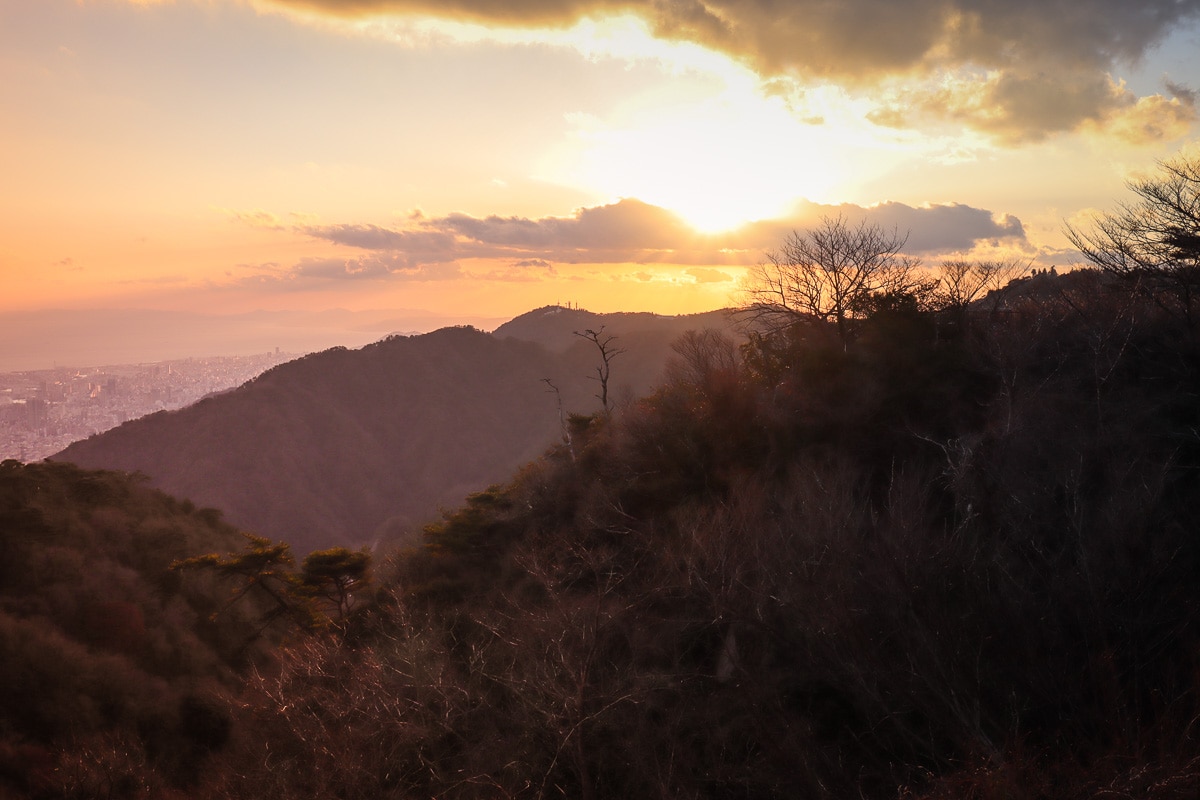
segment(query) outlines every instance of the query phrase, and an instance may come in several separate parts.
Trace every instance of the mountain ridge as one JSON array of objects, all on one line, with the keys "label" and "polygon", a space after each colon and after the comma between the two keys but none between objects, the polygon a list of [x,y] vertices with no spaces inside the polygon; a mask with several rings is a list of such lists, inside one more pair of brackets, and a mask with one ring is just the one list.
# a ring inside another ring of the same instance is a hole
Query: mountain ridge
[{"label": "mountain ridge", "polygon": [[416,336],[390,336],[355,350],[336,347],[275,367],[237,389],[177,411],[157,413],[73,444],[51,458],[81,466],[145,473],[154,487],[223,511],[231,522],[267,537],[289,541],[299,552],[336,545],[358,545],[396,537],[439,515],[439,509],[508,476],[519,465],[535,458],[561,436],[560,410],[589,413],[598,409],[593,369],[598,358],[594,345],[566,330],[576,321],[606,328],[625,350],[613,364],[612,396],[630,398],[647,393],[663,373],[672,341],[690,324],[723,321],[718,313],[687,318],[593,314],[572,309],[552,325],[536,324],[554,316],[542,308],[490,333],[467,326],[448,327]]}]

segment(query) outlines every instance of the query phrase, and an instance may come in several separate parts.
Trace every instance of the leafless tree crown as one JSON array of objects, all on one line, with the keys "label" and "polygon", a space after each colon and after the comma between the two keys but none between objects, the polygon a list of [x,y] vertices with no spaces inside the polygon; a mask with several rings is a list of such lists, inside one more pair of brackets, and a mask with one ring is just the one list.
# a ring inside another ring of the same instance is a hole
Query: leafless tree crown
[{"label": "leafless tree crown", "polygon": [[792,232],[778,250],[767,253],[767,260],[752,269],[747,282],[744,314],[755,322],[770,328],[784,327],[806,316],[835,323],[844,342],[848,338],[847,322],[854,317],[865,299],[880,293],[902,292],[912,287],[919,262],[900,254],[908,236],[864,221],[854,225],[839,216],[824,218],[818,226],[806,232]]},{"label": "leafless tree crown", "polygon": [[1013,280],[1029,272],[1031,264],[1020,257],[1003,260],[970,260],[958,259],[941,262],[940,285],[937,294],[937,305],[942,309],[961,310],[991,292],[999,292]]},{"label": "leafless tree crown", "polygon": [[1163,309],[1185,322],[1189,330],[1195,331],[1197,302],[1200,298],[1200,156],[1182,157],[1160,162],[1158,175],[1130,181],[1127,187],[1140,199],[1119,206],[1116,211],[1102,216],[1087,230],[1067,225],[1066,232],[1072,244],[1091,262],[1107,272],[1137,280],[1139,286]]},{"label": "leafless tree crown", "polygon": [[594,379],[598,381],[601,390],[596,396],[601,402],[604,413],[608,413],[610,409],[609,392],[609,380],[612,360],[627,351],[615,344],[616,336],[604,333],[605,326],[601,326],[598,330],[588,329],[573,332],[578,336],[592,342],[596,346],[602,362],[596,368],[596,375]]},{"label": "leafless tree crown", "polygon": [[1068,225],[1066,231],[1071,242],[1090,262],[1103,269],[1120,275],[1150,271],[1164,273],[1196,269],[1200,264],[1200,158],[1181,158],[1160,162],[1160,171],[1156,176],[1130,181],[1127,186],[1140,200],[1122,204],[1116,211],[1102,216],[1087,230]]}]

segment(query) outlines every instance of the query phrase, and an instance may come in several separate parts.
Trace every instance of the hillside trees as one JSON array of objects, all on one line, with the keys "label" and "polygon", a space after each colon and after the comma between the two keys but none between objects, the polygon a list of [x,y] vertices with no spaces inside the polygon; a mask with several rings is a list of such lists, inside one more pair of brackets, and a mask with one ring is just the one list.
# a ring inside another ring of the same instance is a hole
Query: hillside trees
[{"label": "hillside trees", "polygon": [[276,669],[257,675],[239,701],[239,743],[211,797],[551,797],[832,798],[1191,796],[1200,791],[1195,720],[1200,714],[1200,627],[1195,620],[1200,553],[1192,519],[1200,488],[1196,369],[1180,363],[1176,338],[1145,296],[1115,288],[1097,271],[1021,282],[1000,316],[968,303],[973,336],[938,337],[928,313],[892,307],[855,320],[852,347],[843,348],[834,323],[767,330],[741,351],[721,335],[700,331],[680,341],[667,383],[652,395],[595,419],[508,482],[477,494],[426,530],[426,546],[395,556],[349,636],[298,637],[284,647]]},{"label": "hillside trees", "polygon": [[314,630],[342,622],[357,604],[359,593],[365,593],[369,584],[370,554],[364,550],[354,551],[341,547],[312,552],[305,557],[300,570],[296,572],[290,545],[251,534],[243,534],[247,544],[242,551],[228,554],[208,553],[180,560],[170,565],[173,570],[199,570],[212,572],[224,579],[231,579],[235,585],[221,611],[228,609],[244,597],[256,597],[268,606],[259,617],[259,626],[248,640],[249,644],[279,620],[287,620],[303,630]]},{"label": "hillside trees", "polygon": [[767,261],[751,269],[746,290],[747,302],[742,314],[759,325],[775,330],[809,318],[832,322],[844,347],[851,338],[850,322],[884,299],[929,294],[935,285],[917,272],[918,262],[900,253],[907,237],[864,220],[856,225],[839,216],[824,218],[819,225],[806,232],[794,231],[778,249],[767,253]]},{"label": "hillside trees", "polygon": [[1191,330],[1195,321],[1195,307],[1200,291],[1200,156],[1179,156],[1160,162],[1158,175],[1134,179],[1126,185],[1139,199],[1119,205],[1116,211],[1101,215],[1088,229],[1068,225],[1066,231],[1071,242],[1088,260],[1105,271],[1133,280],[1163,307],[1183,318]]},{"label": "hillside trees", "polygon": [[259,608],[252,602],[214,622],[210,615],[220,605],[222,590],[205,576],[173,573],[168,565],[202,550],[232,546],[238,534],[213,511],[152,491],[139,476],[81,470],[65,463],[0,463],[0,540],[5,552],[0,574],[0,797],[169,797],[172,790],[193,786],[226,742],[232,725],[225,698],[237,683],[239,670],[264,658],[269,641],[241,648]]},{"label": "hillside trees", "polygon": [[[931,315],[910,304],[879,304],[853,318],[851,347],[843,346],[835,322],[763,329],[745,349],[711,331],[682,338],[665,385],[648,397],[581,421],[571,440],[426,528],[425,544],[384,560],[368,602],[354,607],[335,632],[290,637],[224,713],[233,723],[190,797],[203,798],[593,798],[646,797],[701,798],[1184,797],[1200,794],[1200,621],[1200,548],[1193,517],[1200,494],[1200,368],[1181,355],[1175,330],[1148,299],[1095,270],[1016,284],[1001,315],[967,302],[972,336],[939,336]],[[347,551],[316,554],[296,571],[283,547],[252,540],[246,552],[197,558],[215,569],[167,572],[161,580],[207,583],[208,611],[265,572],[297,600],[309,597],[302,574],[325,575],[323,608],[332,617],[365,590],[366,559]],[[26,533],[19,545],[53,534],[57,503],[51,498],[34,513],[0,506],[0,517]],[[81,746],[113,771],[146,772],[125,737]],[[59,553],[0,572],[5,581],[52,573],[82,561]],[[203,702],[173,709],[171,719],[206,719],[204,742],[220,740],[223,726]],[[112,504],[89,518],[116,539],[128,528]],[[100,632],[109,650],[127,648],[137,617],[127,613],[120,637]],[[39,664],[68,662],[83,648],[45,647]],[[115,497],[104,481],[82,481],[77,490],[91,498]],[[232,616],[261,592],[255,587],[224,613]],[[127,687],[95,681],[108,697],[121,698]],[[214,512],[193,518],[223,531]]]},{"label": "hillside trees", "polygon": [[723,311],[669,318],[650,314],[600,314],[550,307],[521,316],[490,334],[465,328],[448,328],[418,336],[393,336],[358,350],[330,350],[283,365],[239,389],[174,412],[150,415],[71,446],[57,460],[147,473],[156,487],[218,509],[236,526],[291,545],[298,561],[308,551],[340,545],[353,548],[405,535],[470,493],[502,479],[537,456],[563,433],[555,402],[540,379],[549,377],[559,390],[565,411],[597,411],[596,345],[572,334],[589,329],[621,337],[612,343],[630,351],[614,360],[607,389],[610,408],[619,396],[647,393],[660,376],[672,340],[687,327],[725,326]]},{"label": "hillside trees", "polygon": [[311,552],[303,559],[300,576],[300,592],[313,599],[326,619],[341,622],[361,601],[360,596],[368,590],[370,578],[369,574],[371,558],[366,550],[354,551],[341,547]]},{"label": "hillside trees", "polygon": [[1029,270],[1029,264],[1021,259],[1011,258],[998,260],[981,260],[953,259],[942,262],[940,266],[940,281],[936,294],[936,302],[939,308],[961,315],[973,302],[990,292],[998,293],[1013,280]]}]

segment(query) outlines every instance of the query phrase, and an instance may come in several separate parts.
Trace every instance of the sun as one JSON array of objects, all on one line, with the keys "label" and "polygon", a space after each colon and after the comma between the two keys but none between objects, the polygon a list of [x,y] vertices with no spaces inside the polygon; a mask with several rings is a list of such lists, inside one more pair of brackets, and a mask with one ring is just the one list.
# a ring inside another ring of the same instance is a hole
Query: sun
[{"label": "sun", "polygon": [[601,196],[632,197],[673,211],[701,233],[717,233],[784,213],[799,201],[830,202],[846,178],[853,159],[843,138],[830,126],[802,122],[781,99],[764,96],[754,83],[739,75],[724,81],[721,90],[701,99],[689,93],[677,98],[660,94],[635,100],[609,120],[581,114],[568,119],[574,129],[571,151],[560,168],[560,176]]},{"label": "sun", "polygon": [[544,152],[533,177],[557,185],[576,187],[594,198],[634,198],[672,211],[700,233],[711,235],[786,213],[801,200],[832,202],[857,161],[848,135],[846,115],[847,97],[834,87],[806,87],[800,97],[787,98],[764,90],[762,78],[743,63],[697,44],[659,38],[636,15],[583,19],[573,27],[555,31],[510,29],[496,30],[465,24],[427,20],[429,30],[459,43],[493,39],[507,44],[544,45],[574,49],[585,60],[617,62],[644,76],[642,86],[615,104],[567,114],[568,138]]}]

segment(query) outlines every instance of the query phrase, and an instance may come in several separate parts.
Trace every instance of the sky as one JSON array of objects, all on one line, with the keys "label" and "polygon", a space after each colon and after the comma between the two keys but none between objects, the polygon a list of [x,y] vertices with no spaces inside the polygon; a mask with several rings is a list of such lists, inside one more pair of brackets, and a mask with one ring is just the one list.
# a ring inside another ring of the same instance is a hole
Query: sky
[{"label": "sky", "polygon": [[1020,256],[1041,267],[1078,263],[1062,230],[1127,199],[1126,181],[1200,141],[1200,0],[375,0],[0,0],[0,314],[112,310],[224,315],[342,310],[389,320],[501,320],[544,305],[569,302],[596,311],[696,312],[736,304],[742,276],[790,233],[833,216],[868,220],[908,234],[906,252],[931,265],[950,257]]}]

